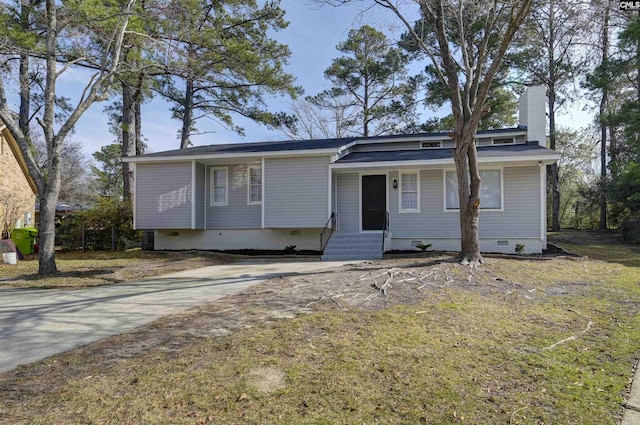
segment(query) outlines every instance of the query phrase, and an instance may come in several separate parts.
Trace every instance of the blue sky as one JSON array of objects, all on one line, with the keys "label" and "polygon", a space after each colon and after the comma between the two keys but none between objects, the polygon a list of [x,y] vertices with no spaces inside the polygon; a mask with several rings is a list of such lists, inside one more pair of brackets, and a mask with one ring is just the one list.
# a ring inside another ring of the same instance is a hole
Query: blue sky
[{"label": "blue sky", "polygon": [[[296,84],[302,86],[306,94],[313,95],[328,87],[323,75],[324,71],[339,53],[334,47],[346,38],[350,29],[357,28],[366,23],[384,30],[391,38],[396,38],[401,32],[397,20],[379,8],[365,9],[365,2],[356,2],[352,5],[336,8],[328,6],[320,7],[304,0],[282,0],[282,6],[290,23],[287,29],[271,34],[277,40],[288,45],[292,53],[287,70],[296,77]],[[143,135],[147,139],[150,150],[155,152],[179,148],[177,133],[181,122],[171,119],[170,105],[158,97],[143,106],[142,127]],[[237,123],[245,128],[245,137],[240,136],[211,121],[207,122],[203,121],[197,123],[198,129],[205,129],[211,133],[191,138],[195,145],[280,140],[284,138],[281,133],[253,123],[249,120],[238,118]],[[81,143],[88,158],[102,146],[113,142],[114,138],[108,131],[106,117],[102,110],[107,103],[103,102],[94,104],[82,117],[76,127],[76,132],[70,138]],[[576,127],[587,126],[593,118],[581,110],[583,105],[577,105],[559,119],[561,125]],[[284,98],[275,98],[268,103],[273,111],[286,110],[291,100]],[[78,90],[76,77],[71,74],[62,89]]]}]

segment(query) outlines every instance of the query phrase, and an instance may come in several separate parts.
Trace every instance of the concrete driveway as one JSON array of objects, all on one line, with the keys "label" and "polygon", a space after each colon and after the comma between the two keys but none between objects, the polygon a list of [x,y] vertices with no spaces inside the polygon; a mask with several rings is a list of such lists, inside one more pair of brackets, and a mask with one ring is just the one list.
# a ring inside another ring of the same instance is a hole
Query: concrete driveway
[{"label": "concrete driveway", "polygon": [[0,288],[0,372],[9,371],[22,364],[30,363],[140,326],[163,316],[178,313],[192,307],[215,300],[278,276],[323,272],[348,262],[291,262],[273,263],[243,262],[184,271],[145,280],[80,290],[44,290]]}]

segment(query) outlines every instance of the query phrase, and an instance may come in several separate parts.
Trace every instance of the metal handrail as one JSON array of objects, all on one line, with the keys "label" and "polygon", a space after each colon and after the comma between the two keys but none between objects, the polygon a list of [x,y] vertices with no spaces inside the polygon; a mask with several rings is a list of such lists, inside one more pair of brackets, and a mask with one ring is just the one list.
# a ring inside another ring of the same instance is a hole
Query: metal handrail
[{"label": "metal handrail", "polygon": [[384,254],[384,250],[385,240],[388,234],[390,217],[389,218],[389,214],[386,210],[385,212],[382,235],[382,254]]},{"label": "metal handrail", "polygon": [[[330,239],[332,235],[335,231],[335,221],[336,213],[332,212],[326,224],[320,234],[320,251],[324,254],[324,250]],[[324,239],[324,234],[327,229],[328,228],[332,229],[327,238],[325,242],[323,239]],[[329,227],[330,223],[332,225]]]}]

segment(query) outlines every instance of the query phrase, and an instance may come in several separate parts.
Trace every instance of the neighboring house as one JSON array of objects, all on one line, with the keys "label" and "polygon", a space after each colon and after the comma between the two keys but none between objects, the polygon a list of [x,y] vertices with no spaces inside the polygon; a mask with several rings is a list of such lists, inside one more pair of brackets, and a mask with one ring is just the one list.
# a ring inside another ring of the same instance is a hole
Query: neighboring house
[{"label": "neighboring house", "polygon": [[[203,146],[144,155],[125,159],[135,164],[135,184],[134,221],[136,229],[155,230],[155,250],[207,249],[216,250],[245,249],[281,249],[294,244],[296,249],[321,250],[321,232],[325,242],[329,232],[323,229],[327,223],[336,230],[325,250],[325,259],[354,258],[381,258],[384,239],[384,250],[411,249],[420,243],[431,244],[434,250],[460,250],[460,236],[457,182],[452,154],[453,142],[445,133],[335,139],[250,143]],[[481,170],[480,239],[482,252],[514,253],[517,244],[523,244],[525,253],[540,253],[546,246],[546,165],[559,160],[559,154],[545,147],[545,93],[542,87],[527,89],[520,102],[520,126],[512,128],[479,132],[477,136],[478,156]],[[388,217],[388,232],[383,232],[385,217]]]},{"label": "neighboring house", "polygon": [[9,233],[13,228],[33,226],[35,199],[37,191],[35,184],[29,175],[24,159],[15,140],[11,135],[6,127],[2,126],[0,130],[0,233],[0,238],[7,238]]}]

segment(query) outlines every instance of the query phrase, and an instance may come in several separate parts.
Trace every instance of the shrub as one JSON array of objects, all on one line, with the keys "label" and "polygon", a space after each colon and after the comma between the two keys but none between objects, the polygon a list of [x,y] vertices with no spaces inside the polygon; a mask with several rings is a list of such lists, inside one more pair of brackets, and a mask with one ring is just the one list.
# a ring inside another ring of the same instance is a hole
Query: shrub
[{"label": "shrub", "polygon": [[123,250],[131,243],[139,243],[141,239],[141,232],[133,230],[133,216],[131,203],[127,202],[109,199],[101,199],[88,210],[79,212],[70,217],[66,218],[58,231],[61,245],[65,248],[78,248],[82,246],[82,233],[84,227],[85,237],[85,248],[93,250],[111,250],[113,241],[117,250]]},{"label": "shrub", "polygon": [[422,252],[424,252],[433,245],[431,244],[427,244],[419,243],[421,244],[417,244],[416,247],[417,248],[422,250]]}]

